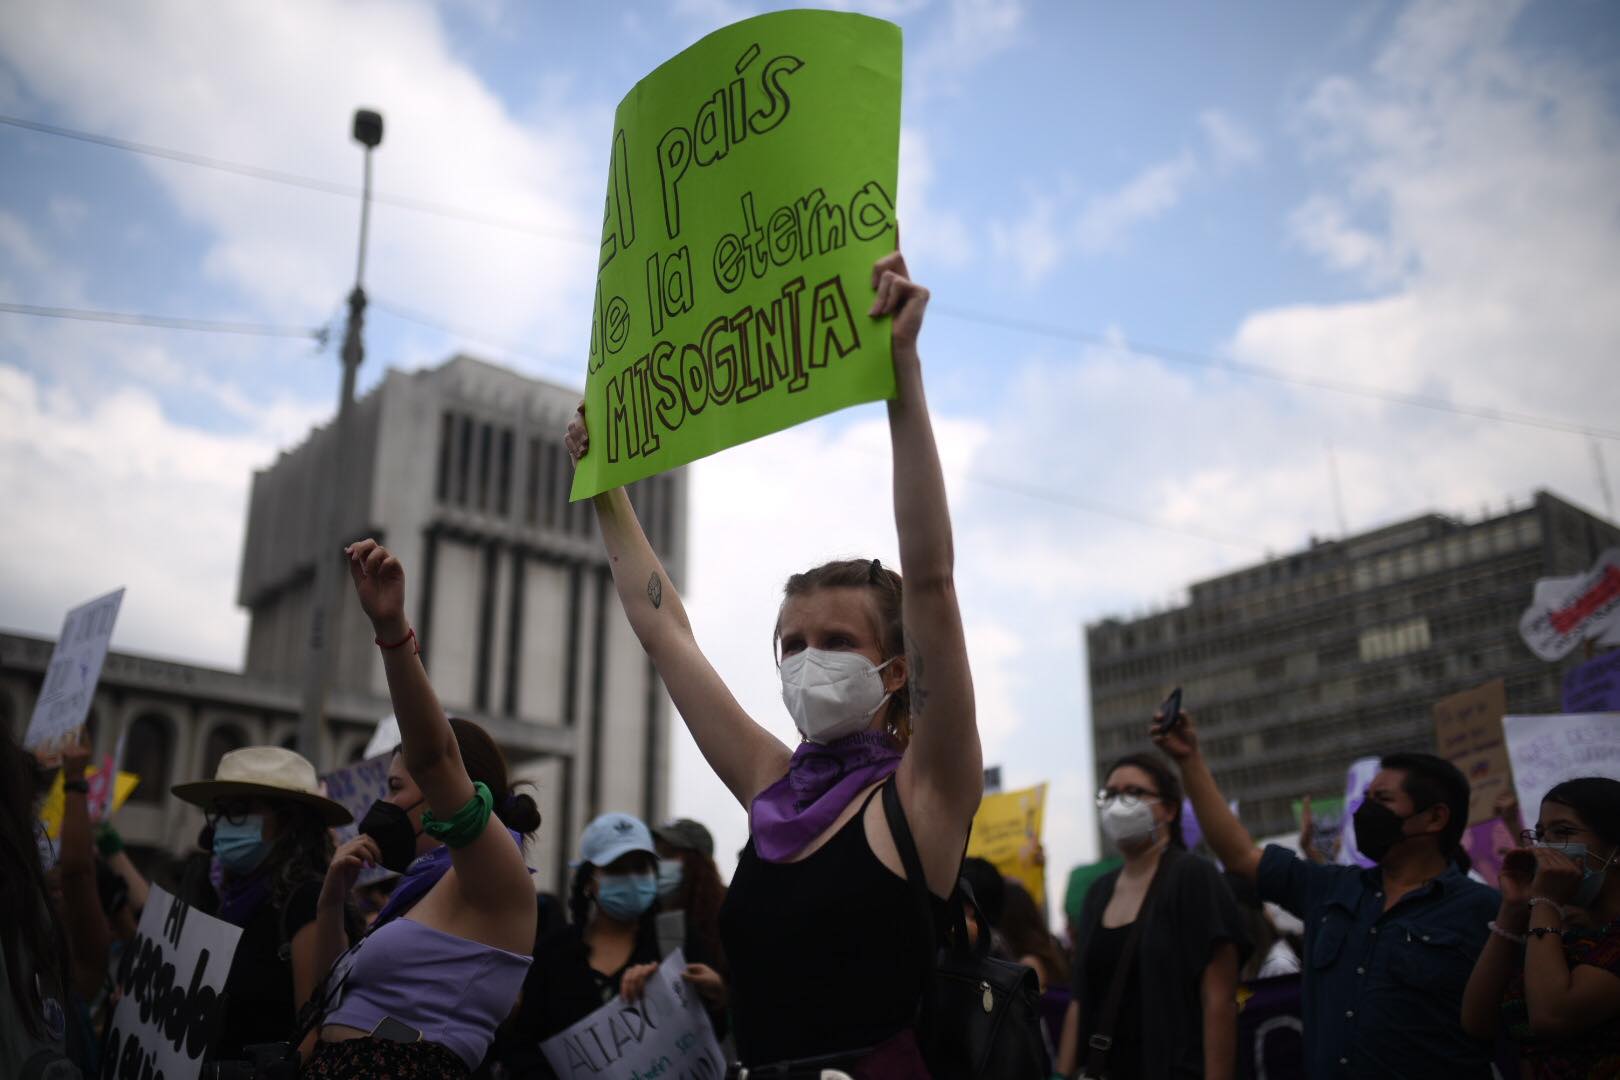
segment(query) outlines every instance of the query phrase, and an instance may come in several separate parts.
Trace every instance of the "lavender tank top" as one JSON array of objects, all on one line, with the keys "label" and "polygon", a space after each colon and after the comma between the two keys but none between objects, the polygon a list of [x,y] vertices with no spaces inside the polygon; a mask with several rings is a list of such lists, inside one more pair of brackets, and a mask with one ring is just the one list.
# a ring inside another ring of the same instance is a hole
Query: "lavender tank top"
[{"label": "lavender tank top", "polygon": [[498,1025],[511,1012],[532,959],[437,930],[405,917],[398,917],[368,936],[340,962],[345,966],[336,973],[338,999],[323,1019],[323,1025],[341,1025],[368,1032],[387,1016],[421,1031],[425,1040],[440,1043],[456,1053],[472,1071],[482,1062]]}]

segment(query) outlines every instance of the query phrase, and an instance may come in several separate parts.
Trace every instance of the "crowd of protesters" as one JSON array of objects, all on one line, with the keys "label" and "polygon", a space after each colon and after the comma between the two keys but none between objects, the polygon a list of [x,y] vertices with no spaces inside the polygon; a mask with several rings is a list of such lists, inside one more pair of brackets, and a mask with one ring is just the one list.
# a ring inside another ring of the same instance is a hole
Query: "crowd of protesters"
[{"label": "crowd of protesters", "polygon": [[[616,998],[636,1001],[672,950],[731,1058],[753,1076],[1233,1077],[1239,1072],[1238,1019],[1247,986],[1296,972],[1302,993],[1303,1076],[1485,1077],[1500,1063],[1510,1077],[1620,1076],[1620,841],[1620,781],[1592,776],[1553,787],[1492,888],[1465,873],[1469,782],[1445,760],[1419,753],[1387,754],[1354,815],[1355,845],[1374,867],[1339,865],[1274,844],[1259,850],[1215,784],[1190,714],[1153,717],[1139,750],[1109,765],[1098,798],[1099,824],[1122,861],[1088,889],[1065,943],[1049,932],[1044,902],[982,860],[962,858],[984,782],[971,676],[955,591],[951,523],[915,345],[928,298],[897,252],[874,266],[872,316],[891,318],[897,395],[887,404],[893,454],[893,512],[905,578],[873,558],[827,562],[788,579],[772,635],[787,709],[802,740],[791,749],[742,708],[707,659],[623,489],[593,500],[622,608],[705,759],[748,817],[749,835],[729,884],[720,877],[709,830],[686,819],[658,826],[615,812],[588,823],[564,899],[536,894],[521,852],[542,824],[534,798],[513,786],[501,750],[485,730],[440,708],[406,615],[406,572],[394,555],[370,539],[346,548],[356,597],[372,624],[400,730],[387,787],[343,845],[331,838],[353,816],[322,793],[312,764],[290,750],[252,746],[225,754],[213,776],[175,786],[173,795],[204,810],[206,824],[177,894],[241,930],[209,1056],[252,1075],[391,1078],[553,1076],[539,1045]],[[37,818],[50,775],[8,730],[0,747],[0,1076],[122,1075],[101,1046],[119,953],[132,939],[149,888],[110,828],[94,831],[87,805],[87,748],[72,742],[60,752],[64,804],[57,842],[43,853]],[[954,1021],[932,984],[942,944],[1013,971],[1045,1043],[1040,1066],[941,1061],[937,1035]],[[1185,847],[1184,798],[1219,866]],[[591,451],[583,406],[564,440],[575,461]],[[382,867],[392,882],[360,885],[362,871]],[[1300,921],[1296,937],[1278,931],[1279,910]]]}]

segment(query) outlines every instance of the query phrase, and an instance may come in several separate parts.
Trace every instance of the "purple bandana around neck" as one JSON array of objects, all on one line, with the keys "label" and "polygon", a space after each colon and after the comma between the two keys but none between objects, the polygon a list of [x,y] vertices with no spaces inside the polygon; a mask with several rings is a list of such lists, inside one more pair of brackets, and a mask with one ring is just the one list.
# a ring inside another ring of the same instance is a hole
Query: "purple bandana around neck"
[{"label": "purple bandana around neck", "polygon": [[[387,902],[376,916],[372,929],[379,927],[396,916],[403,915],[435,885],[452,866],[451,850],[447,845],[441,844],[431,851],[419,856],[411,862],[391,893]],[[515,830],[507,829],[513,840],[522,849],[523,835]]]},{"label": "purple bandana around neck", "polygon": [[787,774],[760,793],[750,807],[750,828],[757,854],[768,862],[785,862],[824,832],[836,820],[860,791],[896,772],[903,753],[889,736],[876,732],[861,732],[824,746],[805,740],[793,753]]},{"label": "purple bandana around neck", "polygon": [[263,868],[244,879],[226,879],[218,888],[220,899],[218,918],[244,929],[265,901],[269,899],[271,888],[271,876],[267,868]]}]

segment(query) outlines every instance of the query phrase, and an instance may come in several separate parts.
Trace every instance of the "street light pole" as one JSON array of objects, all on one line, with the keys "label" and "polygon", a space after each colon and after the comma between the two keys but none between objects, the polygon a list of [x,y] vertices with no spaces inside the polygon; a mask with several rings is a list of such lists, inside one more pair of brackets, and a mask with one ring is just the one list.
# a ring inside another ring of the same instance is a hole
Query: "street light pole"
[{"label": "street light pole", "polygon": [[352,137],[364,146],[364,179],[356,276],[348,301],[348,318],[342,350],[343,379],[333,437],[332,469],[320,492],[321,508],[310,607],[310,628],[303,682],[298,740],[299,752],[321,772],[324,768],[323,720],[326,694],[332,666],[331,613],[338,610],[341,577],[342,511],[347,504],[347,472],[350,456],[350,432],[357,372],[364,358],[363,329],[367,299],[363,287],[369,225],[373,149],[382,141],[383,126],[381,115],[370,110],[357,110],[353,119]]}]

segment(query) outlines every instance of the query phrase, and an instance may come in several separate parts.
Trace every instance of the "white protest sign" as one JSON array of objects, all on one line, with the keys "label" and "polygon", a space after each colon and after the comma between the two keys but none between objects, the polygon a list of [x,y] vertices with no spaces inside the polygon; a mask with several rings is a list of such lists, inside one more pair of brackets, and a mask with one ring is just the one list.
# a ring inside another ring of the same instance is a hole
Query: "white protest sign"
[{"label": "white protest sign", "polygon": [[364,750],[362,756],[367,759],[392,752],[402,741],[399,725],[396,717],[391,714],[379,721],[375,730]]},{"label": "white protest sign", "polygon": [[153,884],[134,939],[125,947],[115,979],[121,997],[111,1020],[104,1049],[103,1076],[160,1076],[168,1080],[193,1080],[198,1076],[223,1009],[221,995],[242,930],[194,909]]},{"label": "white protest sign", "polygon": [[124,592],[121,588],[68,611],[53,651],[44,681],[23,741],[24,747],[29,749],[56,741],[85,724]]},{"label": "white protest sign", "polygon": [[1620,642],[1620,547],[1606,549],[1587,573],[1566,577],[1540,579],[1535,586],[1532,602],[1520,618],[1519,630],[1528,647],[1543,660],[1554,661],[1563,657],[1584,640],[1594,638],[1607,643]]},{"label": "white protest sign", "polygon": [[[379,755],[333,771],[320,778],[326,796],[344,806],[353,816],[354,822],[334,828],[336,842],[341,845],[358,835],[358,824],[376,799],[386,799],[388,792],[388,773],[393,754],[385,752]],[[379,866],[362,870],[356,881],[356,885],[367,885],[393,876],[393,872]]]},{"label": "white protest sign", "polygon": [[1547,791],[1564,780],[1594,776],[1620,780],[1620,712],[1531,716],[1507,716],[1502,723],[1522,820],[1531,826],[1539,815],[1541,802]]},{"label": "white protest sign", "polygon": [[617,998],[541,1045],[541,1050],[560,1080],[642,1080],[655,1076],[671,1080],[721,1080],[727,1071],[725,1061],[698,993],[681,977],[686,965],[681,949],[667,955],[656,973],[648,979],[642,999],[633,1005]]},{"label": "white protest sign", "polygon": [[1366,757],[1354,761],[1348,770],[1340,832],[1340,843],[1336,861],[1341,864],[1371,867],[1377,864],[1362,855],[1355,846],[1354,813],[1365,800],[1366,789],[1380,769],[1380,759],[1376,757]]}]

